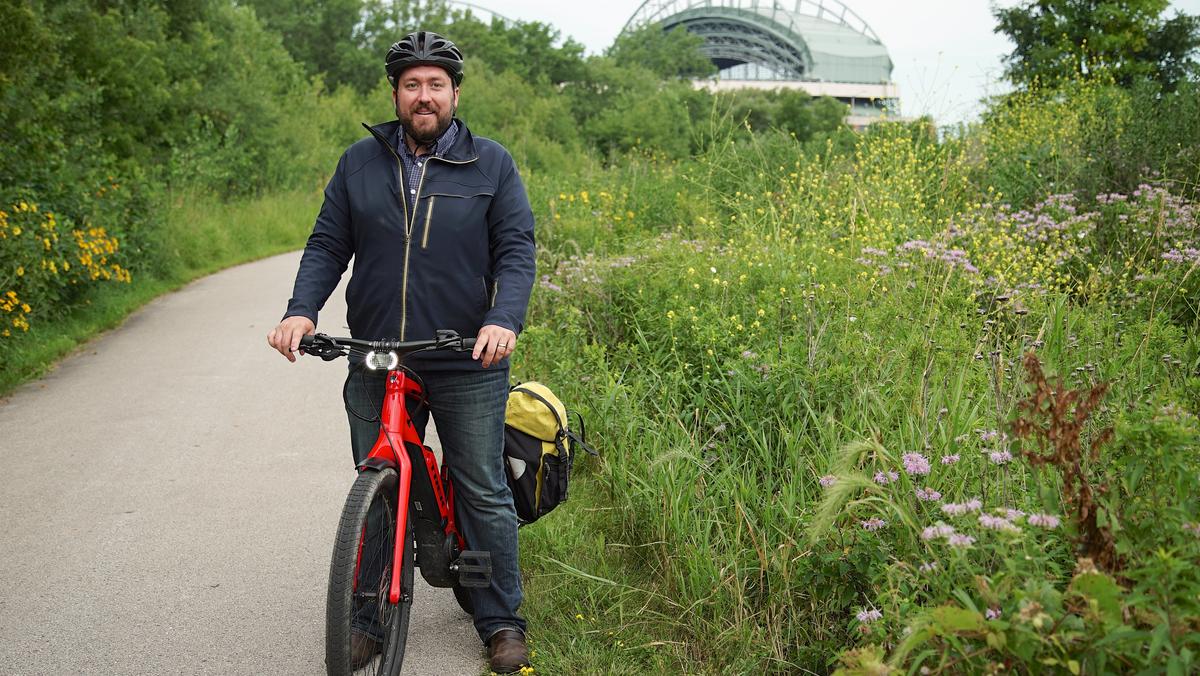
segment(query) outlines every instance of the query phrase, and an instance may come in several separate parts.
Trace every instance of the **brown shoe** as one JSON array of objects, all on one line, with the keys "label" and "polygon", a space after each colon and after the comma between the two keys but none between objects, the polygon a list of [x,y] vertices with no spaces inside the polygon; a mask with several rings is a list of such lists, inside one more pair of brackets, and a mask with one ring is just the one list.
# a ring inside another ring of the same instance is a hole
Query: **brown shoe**
[{"label": "brown shoe", "polygon": [[376,654],[381,653],[381,643],[363,634],[357,632],[353,632],[351,638],[351,648],[350,652],[351,660],[351,668],[354,670],[360,669],[369,664]]},{"label": "brown shoe", "polygon": [[503,674],[517,672],[523,667],[529,666],[529,660],[524,636],[521,632],[511,629],[504,629],[493,635],[489,641],[488,653],[489,657],[489,665],[492,671]]}]

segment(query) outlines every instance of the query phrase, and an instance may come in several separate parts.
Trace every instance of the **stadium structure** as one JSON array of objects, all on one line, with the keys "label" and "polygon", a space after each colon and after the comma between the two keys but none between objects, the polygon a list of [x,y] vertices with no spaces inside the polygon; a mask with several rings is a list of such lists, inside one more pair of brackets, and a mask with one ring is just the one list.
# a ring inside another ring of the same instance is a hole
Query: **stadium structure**
[{"label": "stadium structure", "polygon": [[847,122],[856,129],[893,115],[899,104],[899,90],[891,78],[893,65],[886,47],[864,20],[838,0],[646,0],[626,23],[622,34],[653,24],[668,32],[680,27],[704,39],[702,50],[720,70],[715,78],[697,82],[697,86],[715,90],[796,88],[817,96],[830,96],[850,105]]}]

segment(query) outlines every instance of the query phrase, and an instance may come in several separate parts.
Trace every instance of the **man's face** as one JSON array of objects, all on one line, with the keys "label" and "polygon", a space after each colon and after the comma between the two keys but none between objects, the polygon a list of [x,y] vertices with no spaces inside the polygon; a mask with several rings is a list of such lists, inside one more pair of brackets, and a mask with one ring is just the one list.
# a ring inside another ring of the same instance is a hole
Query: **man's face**
[{"label": "man's face", "polygon": [[404,71],[400,76],[393,94],[397,115],[408,135],[419,144],[427,144],[435,140],[448,128],[455,113],[458,101],[458,88],[454,87],[446,70],[436,66],[414,66]]}]

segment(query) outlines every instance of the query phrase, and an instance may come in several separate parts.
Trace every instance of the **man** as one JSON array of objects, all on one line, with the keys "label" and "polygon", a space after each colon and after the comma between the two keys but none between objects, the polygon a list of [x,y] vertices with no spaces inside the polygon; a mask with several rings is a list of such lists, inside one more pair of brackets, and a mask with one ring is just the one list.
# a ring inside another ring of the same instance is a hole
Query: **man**
[{"label": "man", "polygon": [[[471,590],[475,628],[487,647],[492,670],[505,674],[528,665],[524,620],[516,613],[523,597],[517,555],[517,518],[504,473],[502,450],[509,361],[522,327],[535,274],[534,225],[528,198],[511,156],[496,142],[473,135],[455,115],[463,72],[463,55],[455,45],[436,33],[417,31],[396,42],[387,53],[386,68],[398,120],[368,128],[372,135],[352,145],[341,157],[304,252],[284,320],[267,335],[269,344],[293,362],[302,336],[314,333],[319,311],[353,258],[354,270],[346,292],[349,327],[354,338],[415,340],[432,338],[438,328],[478,337],[472,353],[444,351],[416,355],[406,363],[422,377],[443,450],[444,462],[454,477],[457,521],[471,549],[491,551],[492,579],[490,587]],[[378,423],[360,420],[378,411],[384,389],[383,377],[367,372],[365,389],[354,369],[345,392],[355,463],[365,458],[378,434]],[[367,620],[356,626],[351,650],[356,660],[366,663],[379,649],[379,633]],[[422,412],[413,422],[423,431],[429,415]]]}]

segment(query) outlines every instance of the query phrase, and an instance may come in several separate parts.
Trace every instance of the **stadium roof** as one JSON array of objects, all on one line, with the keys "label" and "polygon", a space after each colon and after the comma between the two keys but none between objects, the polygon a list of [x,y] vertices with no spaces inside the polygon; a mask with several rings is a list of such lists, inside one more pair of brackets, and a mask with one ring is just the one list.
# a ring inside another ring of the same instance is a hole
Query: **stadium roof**
[{"label": "stadium roof", "polygon": [[680,26],[704,39],[702,50],[722,70],[744,65],[759,66],[755,71],[768,73],[767,79],[857,83],[889,83],[893,65],[886,48],[865,21],[838,0],[795,0],[788,2],[765,0],[646,0],[628,21],[623,32],[658,23],[665,32]]}]

